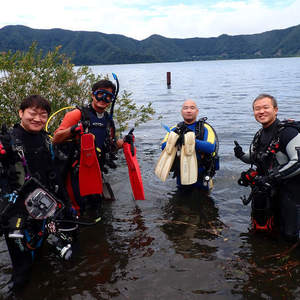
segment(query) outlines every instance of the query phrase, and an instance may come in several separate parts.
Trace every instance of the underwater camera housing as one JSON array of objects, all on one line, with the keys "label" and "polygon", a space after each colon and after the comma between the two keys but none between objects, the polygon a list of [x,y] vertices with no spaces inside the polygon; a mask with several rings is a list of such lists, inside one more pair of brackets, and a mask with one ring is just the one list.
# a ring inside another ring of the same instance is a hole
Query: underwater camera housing
[{"label": "underwater camera housing", "polygon": [[30,216],[35,219],[42,220],[50,217],[53,216],[58,206],[58,203],[56,199],[50,194],[41,188],[37,188],[27,196],[25,200],[25,206]]}]

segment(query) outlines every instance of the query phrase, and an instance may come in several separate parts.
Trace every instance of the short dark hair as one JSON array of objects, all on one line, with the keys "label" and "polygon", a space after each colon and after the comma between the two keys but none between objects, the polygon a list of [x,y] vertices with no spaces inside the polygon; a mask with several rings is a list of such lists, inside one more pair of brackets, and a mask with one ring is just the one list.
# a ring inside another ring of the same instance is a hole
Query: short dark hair
[{"label": "short dark hair", "polygon": [[109,80],[104,79],[102,80],[101,80],[95,83],[92,87],[92,91],[94,92],[100,89],[104,88],[108,89],[106,88],[111,88],[113,93],[114,94],[115,94],[116,88],[115,84]]},{"label": "short dark hair", "polygon": [[254,105],[257,100],[260,100],[264,98],[269,98],[271,101],[274,108],[277,108],[278,106],[276,98],[269,94],[261,93],[263,94],[258,95],[254,100],[252,104],[252,108],[254,108]]},{"label": "short dark hair", "polygon": [[40,108],[46,110],[49,116],[51,112],[51,106],[48,100],[47,100],[43,97],[39,95],[32,95],[23,99],[20,105],[20,110],[24,111],[26,109],[32,107]]}]

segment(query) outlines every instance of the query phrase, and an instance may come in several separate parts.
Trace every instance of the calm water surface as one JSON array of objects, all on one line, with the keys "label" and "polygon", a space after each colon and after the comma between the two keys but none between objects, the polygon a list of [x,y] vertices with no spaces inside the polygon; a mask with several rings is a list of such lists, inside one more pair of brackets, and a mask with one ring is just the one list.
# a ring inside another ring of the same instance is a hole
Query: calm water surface
[{"label": "calm water surface", "polygon": [[[275,255],[289,249],[291,245],[275,239],[252,235],[248,232],[250,208],[242,205],[240,196],[249,192],[247,188],[239,187],[236,182],[240,174],[247,167],[233,157],[233,140],[237,140],[247,148],[254,134],[259,127],[252,116],[251,105],[253,99],[260,93],[270,93],[277,97],[279,105],[279,119],[290,118],[300,119],[300,58],[281,59],[195,62],[126,65],[96,66],[92,68],[95,73],[117,73],[122,90],[132,91],[132,98],[140,105],[152,101],[157,114],[153,120],[135,129],[136,143],[145,187],[146,201],[132,201],[124,156],[120,153],[119,168],[108,175],[107,179],[111,184],[117,198],[116,202],[106,202],[103,223],[91,228],[84,228],[81,232],[79,249],[71,262],[62,262],[46,249],[43,258],[35,265],[32,282],[18,298],[27,299],[179,299],[300,299],[300,250],[294,250],[284,259],[278,259]],[[221,170],[216,174],[214,191],[209,196],[197,192],[182,194],[176,192],[175,181],[170,177],[164,184],[154,176],[154,167],[160,154],[160,141],[166,133],[161,124],[174,125],[180,121],[180,107],[185,98],[192,98],[199,104],[200,116],[206,116],[217,132],[220,142]],[[5,243],[1,238],[0,247],[0,295],[3,299],[12,298],[7,290],[11,271],[10,262]],[[172,88],[166,89],[166,75],[168,71],[172,73]]]}]

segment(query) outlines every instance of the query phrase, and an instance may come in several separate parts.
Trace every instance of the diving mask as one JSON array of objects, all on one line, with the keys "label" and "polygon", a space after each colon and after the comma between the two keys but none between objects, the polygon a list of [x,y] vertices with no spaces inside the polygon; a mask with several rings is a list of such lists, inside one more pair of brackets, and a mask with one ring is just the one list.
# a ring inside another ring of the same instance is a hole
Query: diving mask
[{"label": "diving mask", "polygon": [[104,101],[106,103],[111,103],[115,96],[114,94],[108,91],[103,89],[100,89],[94,92],[93,93],[93,94],[95,97],[97,101]]}]

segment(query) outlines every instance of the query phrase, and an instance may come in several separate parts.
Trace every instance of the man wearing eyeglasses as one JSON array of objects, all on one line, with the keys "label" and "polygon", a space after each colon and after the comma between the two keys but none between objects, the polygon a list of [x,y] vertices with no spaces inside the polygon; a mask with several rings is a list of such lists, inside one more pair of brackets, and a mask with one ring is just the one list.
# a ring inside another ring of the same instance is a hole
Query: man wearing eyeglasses
[{"label": "man wearing eyeglasses", "polygon": [[[75,198],[81,212],[83,212],[86,201],[81,197],[79,192],[78,175],[75,171],[79,168],[73,165],[77,161],[79,161],[78,153],[81,151],[78,148],[78,143],[80,135],[84,132],[93,134],[95,138],[95,145],[97,156],[101,171],[107,172],[106,165],[112,168],[116,167],[112,157],[117,150],[123,146],[123,139],[115,140],[114,133],[114,124],[110,114],[106,110],[115,97],[116,88],[115,84],[108,80],[100,80],[93,85],[91,96],[92,102],[87,107],[77,108],[67,113],[63,119],[59,127],[55,132],[53,140],[53,144],[62,144],[71,139],[74,143],[66,143],[72,151],[67,153],[67,156],[71,157],[69,172],[71,169],[72,185]],[[99,197],[89,197],[97,199],[95,202],[99,203]]]}]

